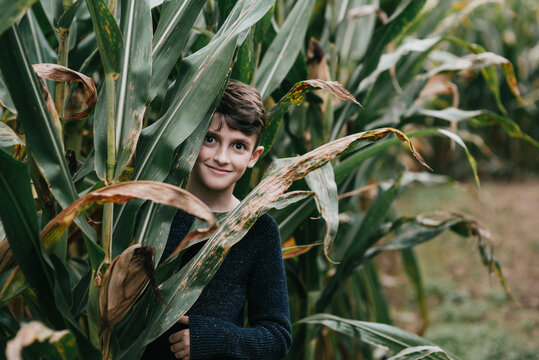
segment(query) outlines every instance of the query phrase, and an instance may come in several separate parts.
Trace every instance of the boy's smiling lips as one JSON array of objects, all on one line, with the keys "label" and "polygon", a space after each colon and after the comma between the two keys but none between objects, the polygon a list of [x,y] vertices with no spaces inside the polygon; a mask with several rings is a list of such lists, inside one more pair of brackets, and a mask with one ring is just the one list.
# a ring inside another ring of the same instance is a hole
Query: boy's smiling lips
[{"label": "boy's smiling lips", "polygon": [[209,169],[218,174],[226,174],[232,172],[231,170],[228,170],[220,168],[206,164],[205,164]]}]

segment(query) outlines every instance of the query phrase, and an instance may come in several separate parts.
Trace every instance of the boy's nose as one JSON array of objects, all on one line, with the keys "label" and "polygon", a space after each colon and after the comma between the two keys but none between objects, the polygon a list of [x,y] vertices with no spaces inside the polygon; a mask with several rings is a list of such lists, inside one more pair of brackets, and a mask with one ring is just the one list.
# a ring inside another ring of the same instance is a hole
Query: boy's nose
[{"label": "boy's nose", "polygon": [[228,162],[228,156],[226,152],[226,148],[221,146],[216,149],[216,150],[214,154],[214,161],[215,161],[219,164],[227,164]]}]

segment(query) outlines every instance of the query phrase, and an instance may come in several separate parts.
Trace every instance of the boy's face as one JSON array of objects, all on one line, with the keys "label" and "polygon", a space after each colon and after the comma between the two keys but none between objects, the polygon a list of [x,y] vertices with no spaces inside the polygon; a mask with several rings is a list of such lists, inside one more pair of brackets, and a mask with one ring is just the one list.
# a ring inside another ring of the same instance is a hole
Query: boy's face
[{"label": "boy's face", "polygon": [[220,118],[219,114],[215,114],[211,123],[197,159],[192,170],[191,175],[196,182],[208,191],[213,192],[232,192],[235,184],[240,178],[247,168],[253,167],[263,151],[263,146],[256,146],[256,134],[251,135],[247,135],[240,131],[229,128],[225,120]]}]

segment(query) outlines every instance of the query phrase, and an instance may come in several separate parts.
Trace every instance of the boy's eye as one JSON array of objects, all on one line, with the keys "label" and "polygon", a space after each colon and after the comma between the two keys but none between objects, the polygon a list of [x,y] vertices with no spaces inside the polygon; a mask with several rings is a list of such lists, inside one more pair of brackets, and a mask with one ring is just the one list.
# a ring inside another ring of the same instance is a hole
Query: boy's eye
[{"label": "boy's eye", "polygon": [[207,143],[211,143],[215,142],[215,138],[214,137],[210,135],[206,135],[205,142]]},{"label": "boy's eye", "polygon": [[246,149],[246,148],[245,144],[241,143],[236,143],[235,145],[234,143],[234,148],[237,150],[242,150]]}]

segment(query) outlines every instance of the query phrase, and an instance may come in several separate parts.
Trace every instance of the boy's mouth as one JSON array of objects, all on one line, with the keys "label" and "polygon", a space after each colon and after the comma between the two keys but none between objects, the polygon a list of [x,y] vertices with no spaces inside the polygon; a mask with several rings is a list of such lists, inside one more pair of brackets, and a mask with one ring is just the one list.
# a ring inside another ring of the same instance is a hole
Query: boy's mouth
[{"label": "boy's mouth", "polygon": [[218,174],[227,174],[231,172],[231,170],[222,169],[217,167],[211,166],[206,164],[207,167],[214,172]]}]

